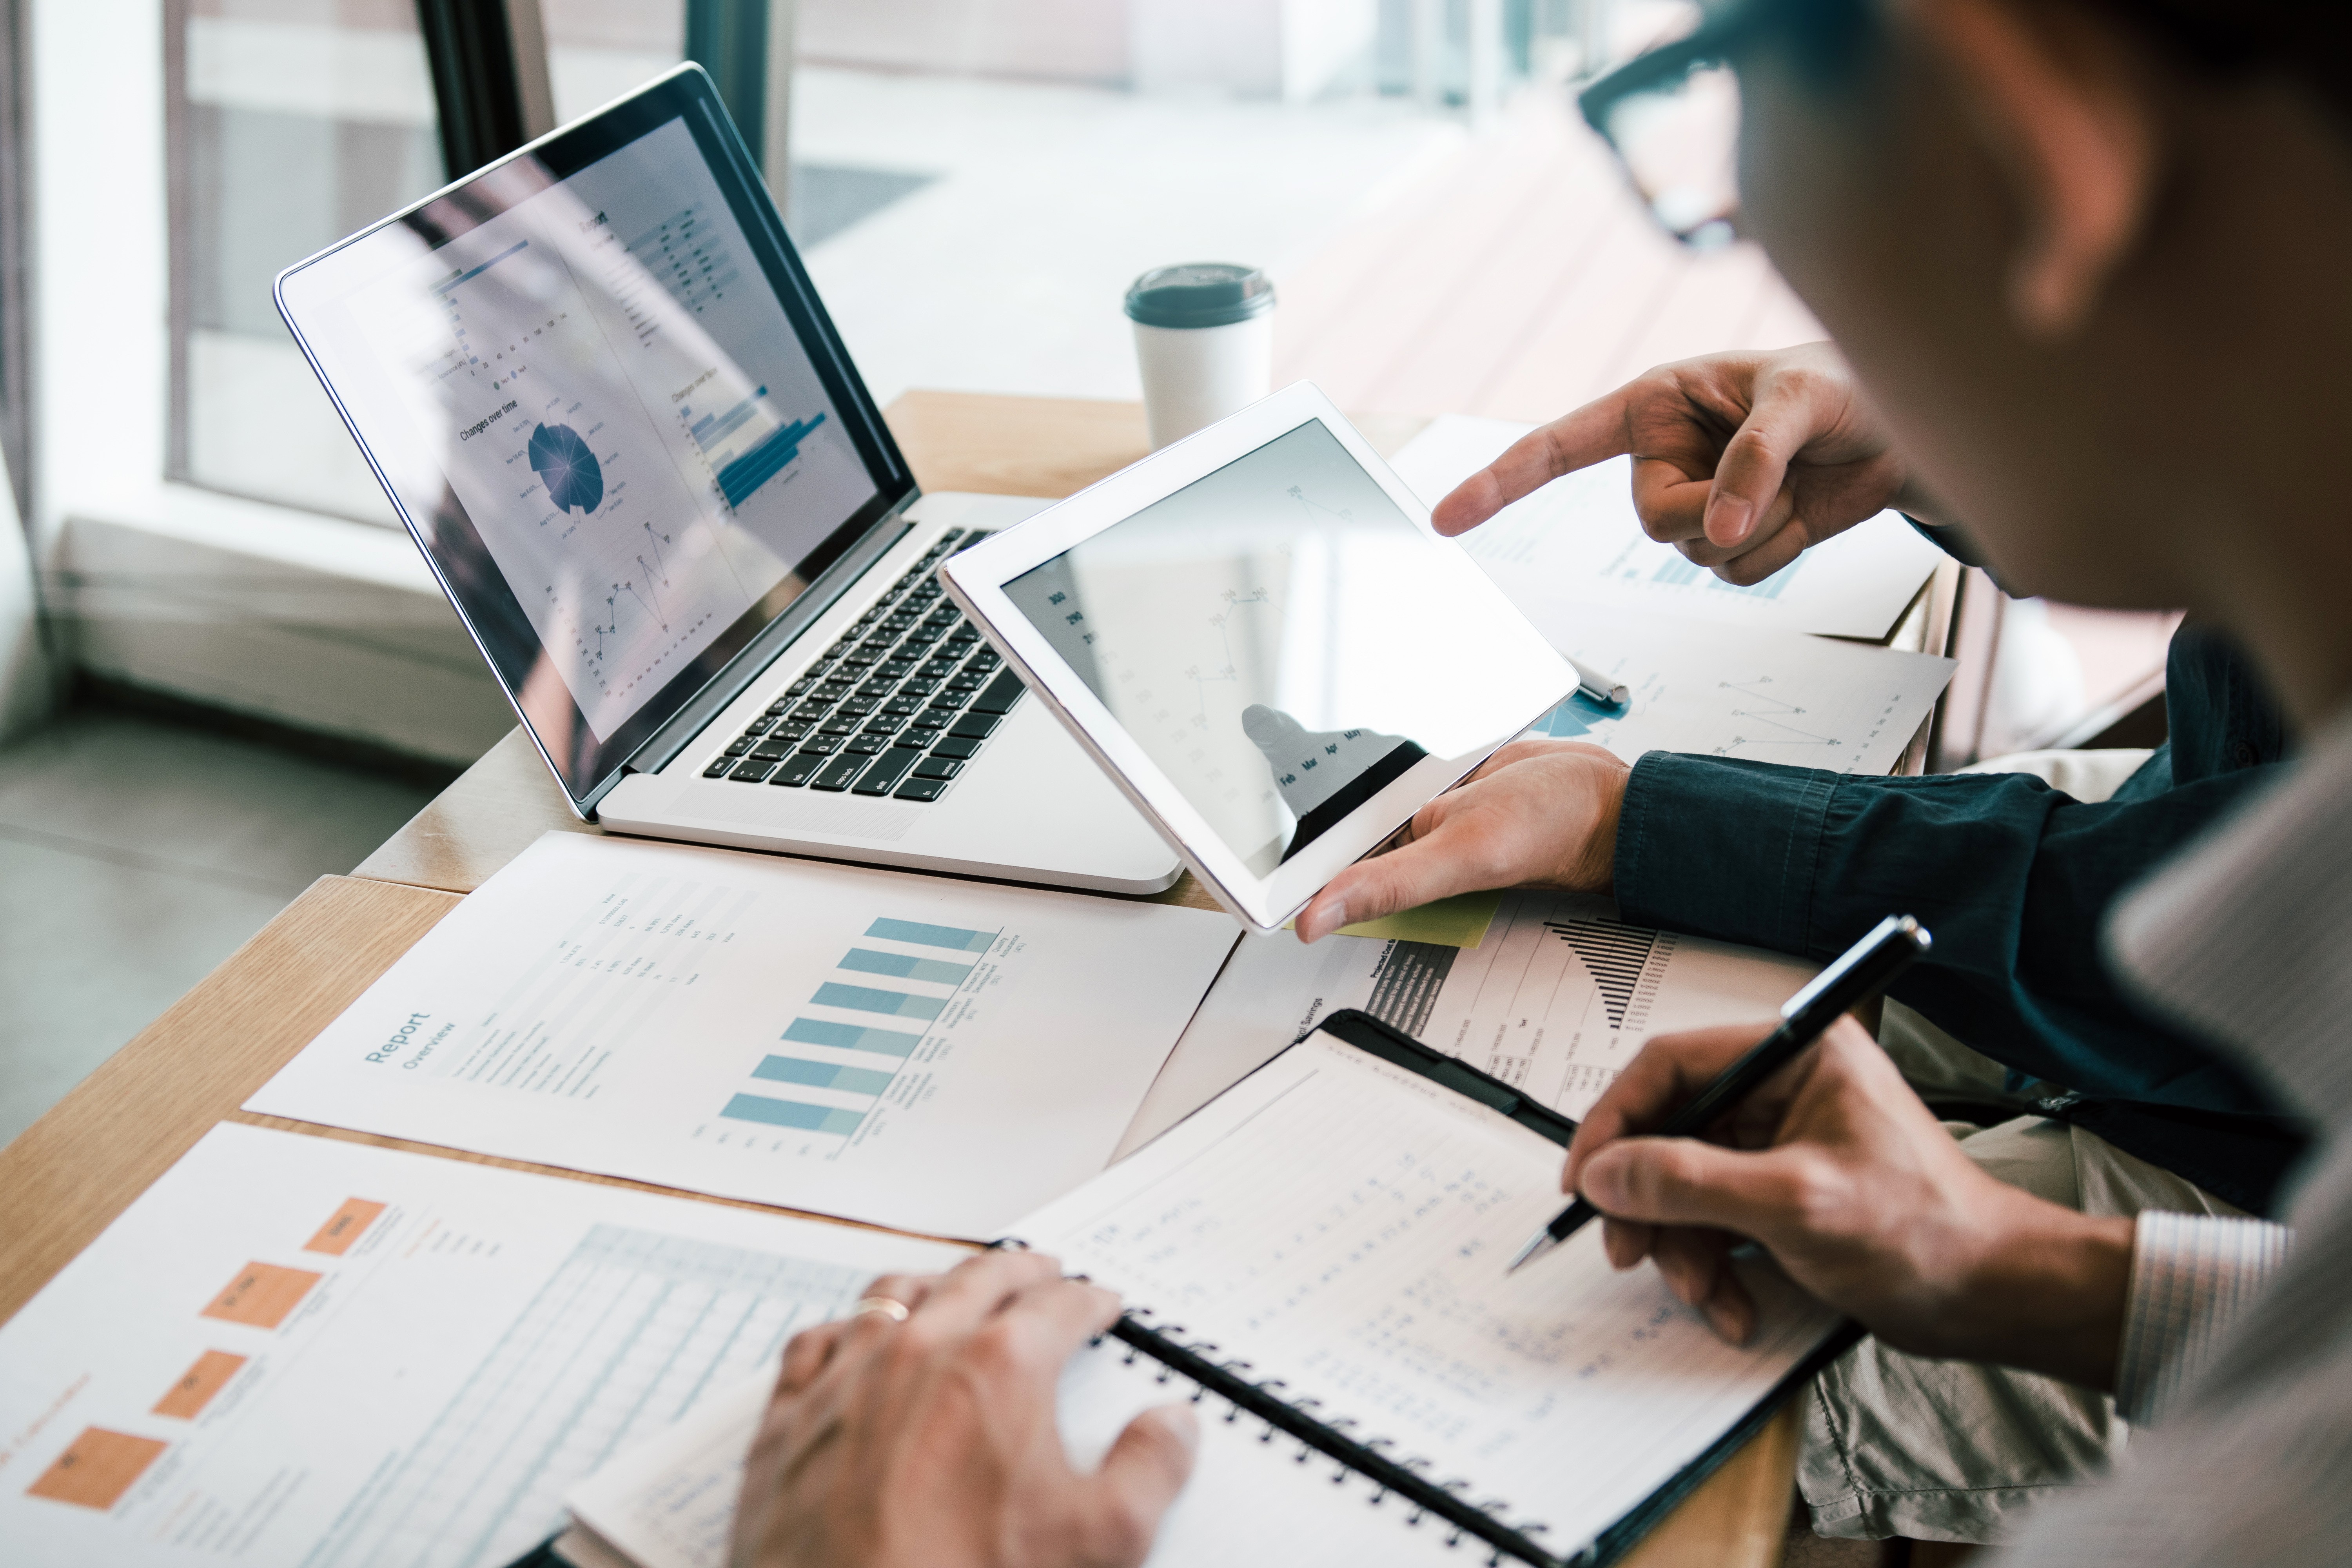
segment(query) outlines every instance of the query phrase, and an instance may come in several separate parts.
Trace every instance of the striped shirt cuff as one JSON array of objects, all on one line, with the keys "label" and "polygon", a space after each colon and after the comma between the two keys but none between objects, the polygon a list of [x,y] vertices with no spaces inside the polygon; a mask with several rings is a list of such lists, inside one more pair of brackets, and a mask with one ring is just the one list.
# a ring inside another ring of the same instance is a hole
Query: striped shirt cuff
[{"label": "striped shirt cuff", "polygon": [[2185,1386],[2210,1361],[2233,1324],[2257,1298],[2287,1256],[2293,1234],[2284,1227],[2261,1221],[2144,1210],[2138,1216],[2116,1397],[2118,1414],[2135,1426],[2159,1423]]}]

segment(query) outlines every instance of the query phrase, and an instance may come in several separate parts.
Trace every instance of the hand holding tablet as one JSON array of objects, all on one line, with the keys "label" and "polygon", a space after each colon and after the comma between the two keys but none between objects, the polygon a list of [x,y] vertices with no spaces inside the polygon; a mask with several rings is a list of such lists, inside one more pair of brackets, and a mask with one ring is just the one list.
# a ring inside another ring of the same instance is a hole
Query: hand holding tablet
[{"label": "hand holding tablet", "polygon": [[1579,686],[1577,670],[1552,649],[1459,548],[1433,532],[1426,510],[1316,387],[1300,382],[951,559],[940,571],[949,590],[1228,909],[1257,931],[1276,930],[1328,882]]}]

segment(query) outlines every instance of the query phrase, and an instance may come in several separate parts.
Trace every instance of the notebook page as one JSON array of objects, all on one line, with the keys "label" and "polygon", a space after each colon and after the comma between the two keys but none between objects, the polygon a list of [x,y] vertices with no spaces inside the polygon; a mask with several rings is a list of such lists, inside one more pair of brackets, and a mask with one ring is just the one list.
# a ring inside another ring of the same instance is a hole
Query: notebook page
[{"label": "notebook page", "polygon": [[1607,1267],[1595,1226],[1516,1277],[1503,1273],[1507,1258],[1559,1205],[1560,1149],[1453,1091],[1319,1035],[1297,1047],[1157,1142],[1015,1227],[1017,1236],[1155,1312],[1154,1326],[1250,1363],[1250,1377],[1285,1379],[1284,1395],[1360,1439],[1386,1437],[1397,1458],[1424,1457],[1435,1479],[1465,1479],[1471,1497],[1564,1555],[1578,1549],[1696,1458],[1780,1382],[1833,1328],[1834,1318],[1764,1267],[1748,1271],[1762,1313],[1758,1338],[1746,1349],[1725,1345],[1645,1268],[1618,1275]]},{"label": "notebook page", "polygon": [[[1213,1397],[1203,1395],[1194,1403],[1202,1436],[1192,1478],[1162,1521],[1148,1568],[1230,1568],[1236,1563],[1460,1563],[1447,1544],[1452,1529],[1391,1496],[1374,1502],[1374,1489],[1360,1478],[1340,1475],[1332,1463]],[[577,1485],[565,1500],[574,1518],[638,1568],[725,1568],[745,1458],[769,1395],[765,1378],[711,1397],[695,1415]],[[1081,1471],[1093,1471],[1129,1421],[1147,1408],[1194,1398],[1194,1385],[1111,1340],[1080,1351],[1065,1370],[1058,1389],[1057,1415],[1071,1463]],[[581,1562],[593,1554],[593,1542],[559,1549]]]}]

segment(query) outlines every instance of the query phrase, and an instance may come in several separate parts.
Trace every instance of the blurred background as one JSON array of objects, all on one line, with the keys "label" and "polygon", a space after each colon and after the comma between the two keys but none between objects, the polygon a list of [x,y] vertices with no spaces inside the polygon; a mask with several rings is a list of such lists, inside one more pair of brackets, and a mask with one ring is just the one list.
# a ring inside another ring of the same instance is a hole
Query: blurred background
[{"label": "blurred background", "polygon": [[[1139,396],[1121,290],[1150,266],[1207,258],[1261,265],[1277,280],[1276,384],[1306,376],[1357,413],[1551,417],[1656,363],[1719,348],[1783,346],[1821,332],[1754,250],[1691,257],[1656,233],[1570,105],[1574,83],[1691,20],[1682,0],[0,0],[0,1142],[15,1134],[320,875],[347,870],[510,728],[509,713],[278,318],[269,289],[278,269],[687,58],[710,68],[769,179],[824,298],[878,400],[918,387],[1118,400]],[[2098,735],[2146,744],[2170,622],[2003,600],[1981,582],[1962,607],[1977,647],[1937,738],[1937,766]]]}]

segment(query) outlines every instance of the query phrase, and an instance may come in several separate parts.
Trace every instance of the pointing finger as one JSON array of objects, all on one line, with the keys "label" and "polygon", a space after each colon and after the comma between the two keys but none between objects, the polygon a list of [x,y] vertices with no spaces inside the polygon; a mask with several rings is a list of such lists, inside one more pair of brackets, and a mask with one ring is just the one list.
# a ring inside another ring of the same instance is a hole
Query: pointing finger
[{"label": "pointing finger", "polygon": [[1465,479],[1433,510],[1433,522],[1439,533],[1452,537],[1468,531],[1512,503],[1562,475],[1631,451],[1631,386],[1619,389],[1522,437],[1485,468]]}]

